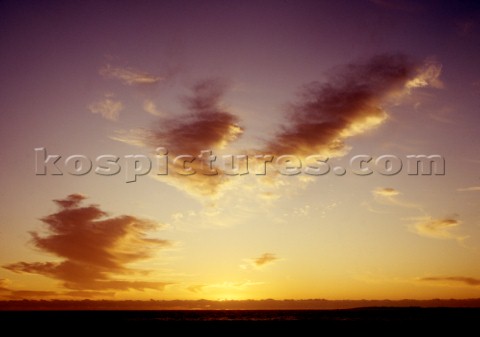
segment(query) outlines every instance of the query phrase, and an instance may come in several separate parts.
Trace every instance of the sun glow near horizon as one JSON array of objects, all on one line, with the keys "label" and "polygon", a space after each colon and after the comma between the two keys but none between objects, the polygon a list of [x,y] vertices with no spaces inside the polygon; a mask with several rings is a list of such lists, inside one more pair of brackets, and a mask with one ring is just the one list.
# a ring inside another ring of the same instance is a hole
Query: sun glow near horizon
[{"label": "sun glow near horizon", "polygon": [[239,3],[235,5],[213,0],[201,5],[195,2],[166,3],[104,2],[88,4],[51,2],[51,7],[6,1],[1,4],[0,66],[4,78],[0,92],[2,169],[0,203],[0,300],[187,300],[238,301],[272,299],[384,300],[448,298],[463,299],[480,297],[480,254],[478,106],[480,102],[479,41],[479,7],[472,4],[423,4],[416,7],[388,6],[389,2],[323,3],[316,1]]}]

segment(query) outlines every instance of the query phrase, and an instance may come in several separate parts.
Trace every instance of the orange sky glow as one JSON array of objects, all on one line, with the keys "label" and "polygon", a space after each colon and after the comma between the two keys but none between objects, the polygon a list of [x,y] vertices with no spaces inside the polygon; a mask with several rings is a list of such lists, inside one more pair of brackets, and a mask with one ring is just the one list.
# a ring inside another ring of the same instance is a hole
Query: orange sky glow
[{"label": "orange sky glow", "polygon": [[0,300],[208,300],[212,301],[277,299],[382,300],[472,299],[480,297],[480,140],[478,131],[480,99],[480,6],[397,1],[320,2],[306,1],[210,1],[100,2],[88,3],[52,2],[48,5],[7,1],[0,3],[0,129],[2,164],[0,203]]}]

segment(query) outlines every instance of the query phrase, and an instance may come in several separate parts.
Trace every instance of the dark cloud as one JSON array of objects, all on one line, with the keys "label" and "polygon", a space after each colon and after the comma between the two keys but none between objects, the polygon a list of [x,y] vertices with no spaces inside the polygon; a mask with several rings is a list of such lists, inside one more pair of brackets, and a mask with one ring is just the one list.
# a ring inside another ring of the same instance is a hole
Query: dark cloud
[{"label": "dark cloud", "polygon": [[276,255],[271,253],[265,253],[260,256],[254,259],[253,260],[254,265],[258,267],[263,266],[267,264],[271,263],[276,260],[278,260],[278,256],[277,258]]},{"label": "dark cloud", "polygon": [[162,289],[167,283],[149,281],[122,279],[118,277],[132,276],[143,271],[129,269],[128,264],[144,260],[153,257],[157,251],[170,245],[169,241],[148,237],[147,233],[157,230],[160,226],[150,221],[126,215],[111,217],[96,205],[83,206],[82,201],[86,198],[78,194],[73,194],[64,199],[54,200],[60,208],[58,212],[49,215],[41,219],[49,233],[43,236],[36,232],[31,232],[33,245],[40,250],[64,259],[60,262],[20,262],[7,265],[3,268],[20,273],[31,273],[43,275],[56,279],[61,280],[66,288],[78,290],[91,290]]},{"label": "dark cloud", "polygon": [[382,101],[389,96],[404,90],[408,83],[415,78],[417,71],[416,65],[405,56],[400,54],[388,54],[373,57],[365,62],[347,65],[331,75],[327,82],[323,83],[315,82],[306,86],[301,94],[299,102],[293,105],[289,116],[289,121],[268,145],[267,151],[276,154],[293,154],[306,155],[320,153],[328,155],[340,155],[345,146],[343,140],[353,135],[360,134],[384,121],[387,117],[386,113],[381,107]]},{"label": "dark cloud", "polygon": [[449,282],[462,283],[466,285],[473,286],[480,286],[480,279],[469,277],[456,276],[452,276],[450,277],[426,277],[419,279],[422,281],[446,282]]},{"label": "dark cloud", "polygon": [[159,117],[151,128],[145,129],[135,129],[127,131],[118,131],[113,139],[134,145],[145,146],[153,148],[164,147],[173,155],[179,155],[184,154],[197,155],[202,151],[223,148],[229,143],[235,140],[242,134],[243,130],[239,125],[239,119],[222,104],[223,97],[228,86],[226,82],[220,79],[211,79],[198,82],[192,89],[192,94],[182,100],[188,113],[178,115],[170,117]]},{"label": "dark cloud", "polygon": [[168,119],[161,119],[156,128],[153,128],[151,138],[147,141],[154,147],[166,147],[171,153],[178,154],[188,154],[197,155],[203,150],[207,150],[215,148],[221,148],[238,137],[242,132],[238,118],[227,110],[221,103],[227,87],[225,81],[218,79],[211,79],[199,82],[193,87],[191,96],[187,97],[184,101],[189,113]]},{"label": "dark cloud", "polygon": [[[239,119],[222,104],[222,100],[228,85],[223,79],[209,79],[197,83],[192,89],[192,94],[183,100],[187,113],[167,118],[159,118],[152,128],[144,130],[132,130],[123,134],[119,133],[114,139],[136,145],[146,146],[154,149],[162,147],[168,150],[168,155],[171,160],[177,156],[182,155],[198,156],[203,151],[222,149],[241,135],[244,131],[239,125]],[[170,161],[169,176],[161,180],[195,195],[203,196],[216,194],[219,187],[229,179],[222,174],[204,176],[204,167],[197,157],[193,162],[188,164],[196,173],[187,177],[176,172],[183,171],[181,162],[175,165]]]}]

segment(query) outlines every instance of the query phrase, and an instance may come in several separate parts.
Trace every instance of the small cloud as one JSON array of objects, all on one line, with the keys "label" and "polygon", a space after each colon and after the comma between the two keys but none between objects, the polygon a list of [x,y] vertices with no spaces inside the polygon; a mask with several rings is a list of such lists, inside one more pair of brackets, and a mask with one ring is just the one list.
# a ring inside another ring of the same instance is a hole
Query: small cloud
[{"label": "small cloud", "polygon": [[91,104],[91,105],[87,106],[91,113],[100,114],[104,118],[108,120],[114,121],[118,120],[119,116],[119,112],[124,109],[123,102],[112,100],[111,95],[107,95],[103,100]]},{"label": "small cloud", "polygon": [[400,193],[399,191],[393,188],[387,187],[381,188],[379,187],[373,191],[374,195],[386,197],[391,197],[399,195]]},{"label": "small cloud", "polygon": [[141,128],[134,128],[136,129],[122,130],[115,130],[115,133],[108,138],[127,144],[139,147],[147,147],[146,140],[152,137],[152,132],[149,130]]},{"label": "small cloud", "polygon": [[388,187],[379,187],[372,191],[372,192],[376,201],[381,204],[397,206],[407,208],[417,209],[423,213],[426,213],[420,205],[411,203],[400,198],[401,192],[394,188]]},{"label": "small cloud", "polygon": [[310,205],[305,205],[305,206],[294,208],[293,213],[294,216],[299,217],[304,216],[308,216],[311,210],[311,209]]},{"label": "small cloud", "polygon": [[412,79],[405,84],[407,89],[423,87],[428,87],[428,86],[439,89],[444,88],[444,83],[440,80],[440,76],[442,71],[442,65],[433,58],[428,58],[424,63],[419,69],[417,75]]},{"label": "small cloud", "polygon": [[162,77],[152,75],[134,68],[126,67],[114,67],[108,64],[104,68],[100,69],[100,74],[105,78],[115,79],[120,80],[123,84],[128,85],[150,85],[155,84],[162,80]]},{"label": "small cloud", "polygon": [[473,186],[472,187],[460,188],[456,190],[459,192],[469,192],[480,191],[480,186]]},{"label": "small cloud", "polygon": [[455,239],[459,240],[464,238],[457,235],[452,232],[462,223],[459,220],[452,218],[435,219],[430,217],[422,217],[417,219],[415,223],[411,225],[411,230],[417,234],[422,236],[439,239]]},{"label": "small cloud", "polygon": [[260,256],[256,258],[252,259],[253,264],[257,267],[261,267],[268,264],[272,263],[274,261],[278,260],[278,256],[277,258],[276,255],[271,253],[265,253]]},{"label": "small cloud", "polygon": [[436,282],[457,283],[463,283],[464,285],[473,286],[480,286],[480,279],[476,278],[469,277],[455,276],[450,276],[448,277],[427,277],[421,278],[418,280],[423,281]]},{"label": "small cloud", "polygon": [[279,259],[275,254],[271,253],[265,253],[256,258],[244,259],[243,258],[244,263],[239,265],[239,268],[245,270],[250,270],[253,268],[261,268],[268,264],[270,264]]},{"label": "small cloud", "polygon": [[157,108],[155,103],[151,100],[148,99],[144,101],[143,105],[143,109],[148,113],[155,116],[161,116],[162,114]]},{"label": "small cloud", "polygon": [[259,194],[260,198],[261,198],[264,200],[270,201],[277,200],[281,197],[281,194],[275,192],[269,191],[264,191]]}]

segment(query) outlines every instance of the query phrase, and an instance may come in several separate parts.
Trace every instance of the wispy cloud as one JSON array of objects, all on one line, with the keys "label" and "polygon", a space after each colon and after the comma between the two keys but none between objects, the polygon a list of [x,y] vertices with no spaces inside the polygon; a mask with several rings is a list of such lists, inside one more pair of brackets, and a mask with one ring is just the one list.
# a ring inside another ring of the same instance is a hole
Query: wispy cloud
[{"label": "wispy cloud", "polygon": [[118,120],[120,111],[124,109],[123,102],[114,100],[111,95],[107,95],[103,100],[91,104],[87,107],[92,113],[99,114],[105,119],[114,121]]},{"label": "wispy cloud", "polygon": [[444,83],[440,80],[440,76],[442,71],[442,65],[433,58],[429,58],[419,67],[417,75],[406,83],[407,90],[408,89],[423,87],[431,87],[439,89],[444,88]]},{"label": "wispy cloud", "polygon": [[253,260],[253,261],[256,266],[260,267],[273,262],[274,261],[278,260],[278,256],[277,258],[276,255],[271,253],[265,253],[258,257]]},{"label": "wispy cloud", "polygon": [[459,192],[469,192],[480,191],[480,186],[470,186],[472,187],[460,188],[456,190]]},{"label": "wispy cloud", "polygon": [[388,187],[378,187],[372,191],[373,194],[376,201],[381,204],[396,206],[407,208],[415,209],[425,214],[425,212],[421,205],[416,204],[403,200],[402,200],[400,191],[394,188]]},{"label": "wispy cloud", "polygon": [[390,197],[399,195],[400,193],[399,191],[393,188],[387,187],[381,188],[379,187],[373,191],[374,195],[386,197]]},{"label": "wispy cloud", "polygon": [[152,85],[157,83],[162,80],[162,77],[149,74],[149,73],[134,68],[128,67],[114,67],[108,64],[106,66],[100,69],[100,73],[104,78],[115,79],[120,81],[126,85]]},{"label": "wispy cloud", "polygon": [[84,299],[87,298],[100,299],[111,298],[115,296],[115,292],[101,291],[86,291],[80,290],[58,291],[32,290],[28,290],[16,289],[12,286],[12,281],[5,279],[0,279],[0,299],[11,300],[19,300],[26,299],[30,300],[34,299],[39,299],[43,300],[48,299],[64,299],[69,297],[72,298],[80,298]]},{"label": "wispy cloud", "polygon": [[142,128],[134,128],[136,129],[122,130],[116,130],[114,134],[109,137],[110,139],[134,146],[141,147],[146,147],[149,145],[145,142],[152,137],[152,131]]},{"label": "wispy cloud", "polygon": [[[40,220],[46,225],[47,234],[43,236],[38,232],[31,232],[33,245],[38,249],[63,259],[59,262],[19,262],[3,266],[8,270],[19,273],[29,273],[38,274],[62,281],[64,288],[78,290],[103,290],[154,289],[161,290],[168,283],[139,279],[137,274],[147,272],[129,268],[129,264],[154,257],[157,251],[170,245],[170,241],[149,237],[148,233],[158,229],[159,225],[150,221],[127,215],[111,217],[96,205],[82,205],[85,197],[79,194],[72,194],[64,199],[54,200],[59,208],[58,212],[48,215]],[[130,278],[135,275],[134,281]]]},{"label": "wispy cloud", "polygon": [[148,113],[154,116],[160,116],[162,115],[161,111],[159,111],[156,105],[152,100],[146,99],[143,104],[143,109]]},{"label": "wispy cloud", "polygon": [[455,233],[455,230],[461,225],[461,221],[453,218],[445,218],[437,219],[429,217],[420,217],[422,218],[417,218],[416,222],[411,225],[410,227],[412,231],[419,235],[432,238],[441,239],[455,239],[460,240],[465,238]]},{"label": "wispy cloud", "polygon": [[[461,236],[456,233],[457,228],[461,225],[461,221],[456,219],[457,215],[437,219],[427,215],[429,214],[419,205],[407,202],[399,198],[400,192],[396,189],[389,187],[379,187],[372,191],[374,195],[375,199],[378,203],[415,209],[423,213],[423,216],[413,218],[414,222],[408,225],[409,229],[413,232],[421,236],[439,239],[449,239],[462,240],[468,237],[466,236]],[[373,212],[380,213],[379,211],[373,210]]]},{"label": "wispy cloud", "polygon": [[449,276],[447,277],[425,277],[418,279],[421,281],[437,282],[450,283],[461,283],[465,285],[472,286],[480,286],[480,279],[476,278],[459,276]]}]

